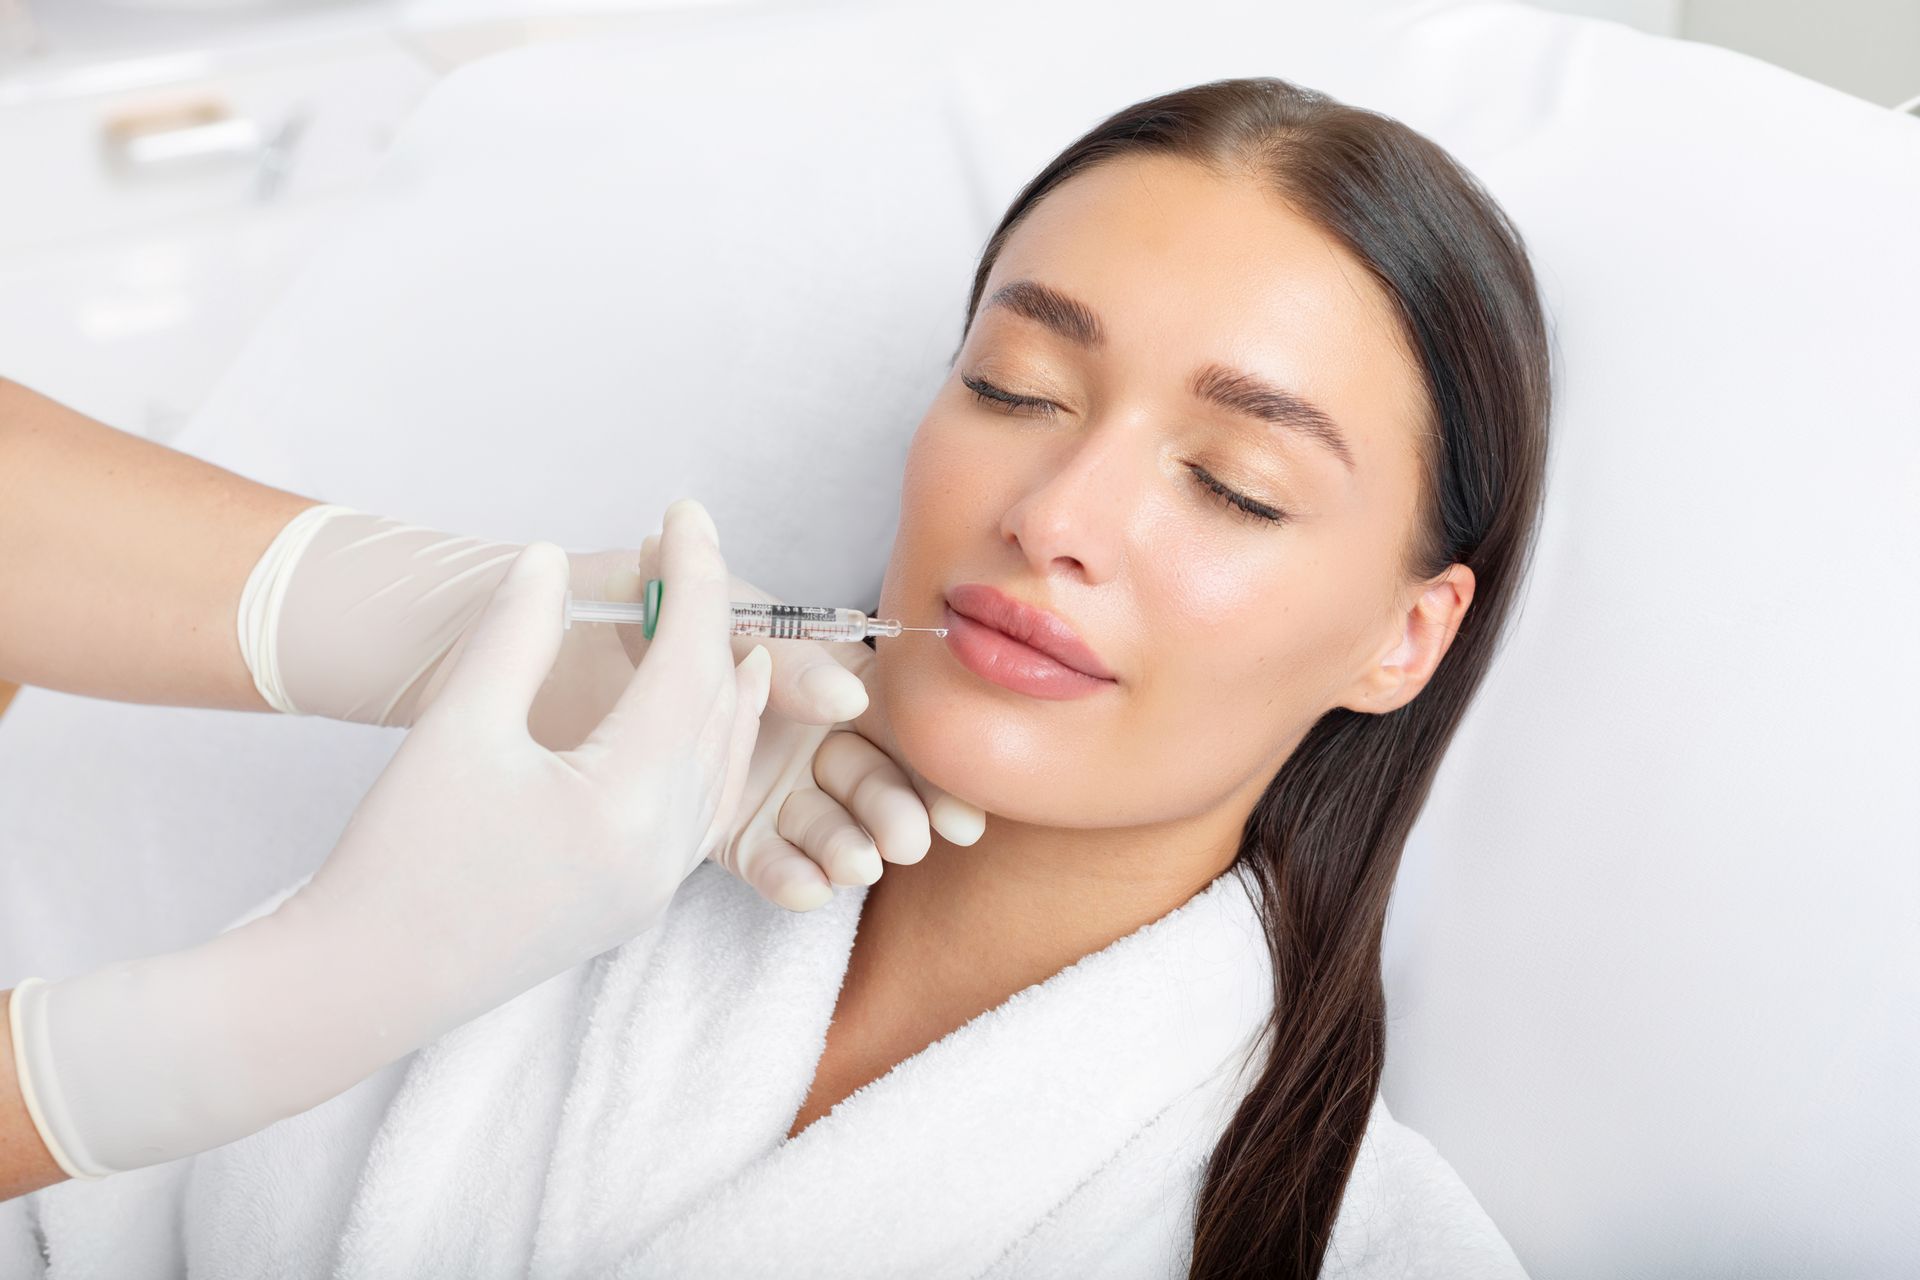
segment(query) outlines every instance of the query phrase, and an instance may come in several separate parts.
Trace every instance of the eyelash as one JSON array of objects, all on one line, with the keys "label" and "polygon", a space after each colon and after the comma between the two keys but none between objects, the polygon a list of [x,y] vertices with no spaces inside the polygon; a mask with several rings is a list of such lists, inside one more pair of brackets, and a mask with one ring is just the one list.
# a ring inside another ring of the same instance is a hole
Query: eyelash
[{"label": "eyelash", "polygon": [[[1225,486],[1203,468],[1189,464],[1190,470],[1205,490],[1220,500],[1231,510],[1249,519],[1263,523],[1282,524],[1289,518],[1287,513],[1254,501]],[[1019,408],[1031,408],[1050,418],[1057,410],[1057,406],[1043,399],[1007,392],[990,383],[972,376],[963,376],[962,380],[978,401],[1004,413]]]}]

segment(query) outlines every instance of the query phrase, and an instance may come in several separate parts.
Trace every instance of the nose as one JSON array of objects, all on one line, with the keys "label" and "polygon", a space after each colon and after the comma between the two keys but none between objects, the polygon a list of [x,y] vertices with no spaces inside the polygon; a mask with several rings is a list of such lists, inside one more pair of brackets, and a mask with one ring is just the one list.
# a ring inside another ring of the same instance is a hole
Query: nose
[{"label": "nose", "polygon": [[1108,426],[1092,426],[1044,457],[1031,484],[1003,515],[1000,533],[1020,550],[1036,574],[1044,579],[1064,570],[1091,584],[1110,579],[1121,565],[1126,522],[1141,503],[1146,466],[1134,455],[1141,452],[1136,441],[1130,443],[1126,433]]}]

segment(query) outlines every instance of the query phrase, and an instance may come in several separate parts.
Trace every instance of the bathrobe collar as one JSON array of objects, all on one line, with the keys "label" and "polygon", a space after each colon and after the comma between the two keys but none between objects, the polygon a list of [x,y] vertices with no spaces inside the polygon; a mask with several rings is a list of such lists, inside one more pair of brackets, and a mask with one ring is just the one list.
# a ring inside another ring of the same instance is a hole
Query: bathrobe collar
[{"label": "bathrobe collar", "polygon": [[[792,1139],[785,1137],[812,1082],[851,952],[866,889],[845,890],[817,913],[787,913],[715,867],[690,892],[651,967],[662,982],[647,1000],[629,1005],[613,980],[597,1000],[596,1018],[612,1031],[608,1010],[670,998],[698,1030],[664,1037],[634,1028],[640,1054],[659,1053],[658,1076],[679,1086],[650,1096],[601,1087],[572,1098],[545,1201],[540,1262],[567,1254],[568,1272],[646,1276],[844,1275],[851,1259],[866,1274],[971,1276],[980,1272],[1163,1110],[1237,1062],[1268,1018],[1272,989],[1267,947],[1246,886],[1231,871],[1174,911],[980,1015],[850,1095]],[[576,1217],[566,1207],[591,1206],[590,1185],[632,1185],[604,1167],[621,1146],[654,1166],[649,1204]],[[726,961],[730,1007],[698,1004],[715,961]],[[705,936],[743,939],[729,955],[685,950]]]}]

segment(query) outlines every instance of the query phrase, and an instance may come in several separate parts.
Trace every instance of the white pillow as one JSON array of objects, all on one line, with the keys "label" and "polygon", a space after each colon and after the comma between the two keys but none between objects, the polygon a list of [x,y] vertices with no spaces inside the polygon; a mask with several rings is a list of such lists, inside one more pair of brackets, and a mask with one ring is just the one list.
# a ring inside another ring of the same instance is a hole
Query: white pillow
[{"label": "white pillow", "polygon": [[1389,937],[1389,1103],[1452,1161],[1529,1265],[1551,1277],[1920,1275],[1920,763],[1908,638],[1920,633],[1920,220],[1920,123],[1747,57],[1616,26],[1485,4],[1437,16],[1378,48],[1361,100],[1412,122],[1469,163],[1519,221],[1545,279],[1563,352],[1546,523],[1521,622],[1456,743],[1409,848]]},{"label": "white pillow", "polygon": [[[632,543],[684,492],[711,505],[735,570],[789,597],[857,604],[873,597],[895,523],[899,461],[956,344],[974,256],[1011,196],[1058,149],[1110,110],[1164,89],[1226,75],[1277,74],[1406,119],[1469,164],[1522,226],[1554,312],[1562,359],[1547,523],[1526,607],[1411,842],[1389,929],[1389,1104],[1457,1167],[1533,1272],[1544,1276],[1883,1275],[1920,1266],[1908,1194],[1920,1180],[1916,1042],[1914,696],[1901,645],[1918,630],[1912,581],[1920,313],[1920,125],[1736,54],[1512,5],[1419,5],[1357,30],[1303,3],[955,3],[702,18],[645,36],[516,51],[457,72],[411,120],[359,219],[277,311],[179,443],[269,483],[450,528],[583,546]],[[398,735],[313,721],[116,706],[27,692],[0,730],[0,849],[0,931],[0,982],[193,941],[318,863]]]}]

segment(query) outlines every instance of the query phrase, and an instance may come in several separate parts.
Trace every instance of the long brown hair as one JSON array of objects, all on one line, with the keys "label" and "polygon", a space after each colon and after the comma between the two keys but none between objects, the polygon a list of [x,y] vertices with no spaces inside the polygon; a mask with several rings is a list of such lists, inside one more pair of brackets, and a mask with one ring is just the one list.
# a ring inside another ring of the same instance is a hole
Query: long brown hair
[{"label": "long brown hair", "polygon": [[1479,182],[1433,142],[1398,121],[1275,78],[1240,78],[1188,87],[1126,107],[1078,138],[1019,192],[981,253],[965,315],[969,330],[1000,249],[1023,218],[1056,185],[1096,164],[1142,152],[1189,158],[1223,177],[1257,182],[1312,220],[1366,265],[1393,301],[1425,380],[1423,512],[1404,567],[1412,580],[1429,580],[1457,561],[1473,569],[1476,592],[1452,644],[1424,689],[1406,705],[1382,715],[1333,708],[1315,723],[1273,779],[1246,822],[1234,867],[1260,905],[1274,968],[1275,1005],[1258,1047],[1267,1060],[1212,1152],[1197,1201],[1190,1277],[1317,1277],[1383,1072],[1385,1012],[1380,955],[1387,905],[1403,846],[1457,725],[1486,673],[1530,557],[1545,480],[1551,361],[1543,309],[1520,235]]}]

